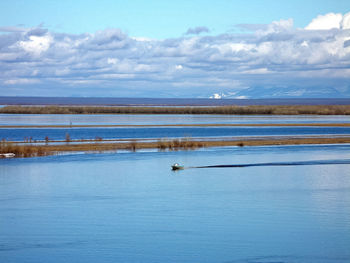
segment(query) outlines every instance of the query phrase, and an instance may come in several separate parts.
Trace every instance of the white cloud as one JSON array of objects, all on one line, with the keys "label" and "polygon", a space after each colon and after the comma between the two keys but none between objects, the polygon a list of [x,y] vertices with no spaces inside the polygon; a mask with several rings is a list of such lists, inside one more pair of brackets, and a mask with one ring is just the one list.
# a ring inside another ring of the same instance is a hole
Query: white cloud
[{"label": "white cloud", "polygon": [[236,52],[245,51],[249,51],[254,49],[255,47],[256,49],[256,45],[252,44],[240,43],[222,43],[224,44],[214,45],[211,47],[216,48],[220,51],[221,54],[231,54]]},{"label": "white cloud", "polygon": [[306,26],[305,29],[310,30],[327,30],[335,28],[338,29],[340,28],[343,17],[342,14],[338,13],[337,14],[333,13],[329,13],[327,14],[318,16],[311,21],[311,23]]},{"label": "white cloud", "polygon": [[21,41],[18,43],[20,47],[21,47],[26,51],[35,55],[39,55],[43,52],[48,50],[52,41],[52,39],[50,35],[41,36],[37,36],[33,35],[29,37],[29,40],[23,41]]},{"label": "white cloud", "polygon": [[[8,85],[30,85],[39,83],[48,84],[43,88],[49,92],[54,92],[49,90],[54,84],[73,93],[74,86],[95,85],[103,85],[116,95],[125,94],[132,89],[131,97],[135,94],[147,95],[150,88],[157,95],[185,97],[196,96],[208,97],[211,93],[213,98],[228,98],[247,96],[252,97],[248,88],[244,89],[241,87],[258,87],[267,93],[267,87],[300,87],[286,92],[275,92],[270,94],[287,94],[296,96],[298,94],[314,94],[309,90],[316,90],[322,86],[326,86],[350,96],[350,89],[337,87],[350,87],[350,37],[348,28],[350,27],[350,13],[344,15],[328,14],[316,17],[306,29],[294,28],[292,19],[276,21],[268,25],[254,26],[255,32],[249,32],[211,36],[181,36],[177,38],[160,40],[150,39],[142,39],[130,37],[118,29],[109,29],[90,34],[70,34],[50,32],[42,28],[17,30],[4,34],[0,34],[0,81]],[[97,95],[101,88],[99,87],[90,91],[92,96]],[[0,87],[1,94],[6,94],[7,90]]]},{"label": "white cloud", "polygon": [[113,65],[117,64],[118,60],[119,59],[113,58],[107,58],[107,64],[112,64]]},{"label": "white cloud", "polygon": [[341,28],[344,29],[350,29],[350,12],[344,15],[342,20],[341,23]]},{"label": "white cloud", "polygon": [[309,45],[307,41],[303,41],[300,45],[303,47],[309,47]]},{"label": "white cloud", "polygon": [[26,84],[36,84],[40,82],[38,79],[29,79],[23,78],[19,78],[17,79],[9,79],[4,81],[4,84],[9,85]]},{"label": "white cloud", "polygon": [[257,68],[259,69],[254,69],[243,71],[242,70],[242,74],[268,74],[273,72],[270,71],[266,68]]},{"label": "white cloud", "polygon": [[293,19],[289,19],[285,20],[281,19],[283,20],[275,21],[274,21],[270,24],[260,28],[259,27],[255,34],[262,36],[271,34],[275,33],[284,32],[291,30],[293,27],[294,22]]},{"label": "white cloud", "polygon": [[290,19],[285,20],[283,19],[279,21],[275,21],[270,24],[269,27],[271,30],[272,28],[276,31],[283,31],[288,30],[292,28],[294,23],[293,19],[290,18]]}]

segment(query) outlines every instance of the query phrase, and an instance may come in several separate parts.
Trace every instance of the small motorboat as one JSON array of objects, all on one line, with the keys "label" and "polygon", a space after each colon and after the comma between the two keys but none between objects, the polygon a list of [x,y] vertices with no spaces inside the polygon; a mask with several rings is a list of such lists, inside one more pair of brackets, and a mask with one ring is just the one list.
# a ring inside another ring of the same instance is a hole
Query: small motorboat
[{"label": "small motorboat", "polygon": [[171,167],[173,171],[179,170],[183,170],[184,168],[184,166],[182,166],[177,163],[176,163],[171,166]]}]

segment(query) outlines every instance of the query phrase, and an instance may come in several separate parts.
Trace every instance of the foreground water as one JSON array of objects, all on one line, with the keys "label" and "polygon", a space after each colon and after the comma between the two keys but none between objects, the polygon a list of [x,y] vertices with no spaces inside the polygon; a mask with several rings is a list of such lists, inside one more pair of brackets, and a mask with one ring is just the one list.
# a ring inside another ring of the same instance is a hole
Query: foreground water
[{"label": "foreground water", "polygon": [[291,146],[224,148],[205,149],[200,151],[156,152],[141,152],[131,153],[71,155],[24,159],[0,160],[0,262],[8,262],[205,262],[350,262],[350,165],[328,165],[230,168],[192,169],[175,172],[170,171],[170,165],[175,162],[190,166],[214,165],[219,164],[284,162],[293,161],[350,159],[350,145],[323,146]]}]

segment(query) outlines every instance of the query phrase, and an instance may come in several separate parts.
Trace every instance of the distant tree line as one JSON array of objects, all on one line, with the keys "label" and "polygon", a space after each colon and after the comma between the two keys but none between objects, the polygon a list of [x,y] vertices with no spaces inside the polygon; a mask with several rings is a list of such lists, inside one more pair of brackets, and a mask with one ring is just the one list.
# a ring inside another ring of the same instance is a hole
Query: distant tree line
[{"label": "distant tree line", "polygon": [[132,107],[108,106],[104,107],[98,106],[6,106],[0,109],[0,113],[5,114],[215,114],[238,115],[303,115],[307,114],[320,115],[350,115],[350,105],[279,105],[265,106],[258,105],[254,106],[226,106],[204,107]]}]

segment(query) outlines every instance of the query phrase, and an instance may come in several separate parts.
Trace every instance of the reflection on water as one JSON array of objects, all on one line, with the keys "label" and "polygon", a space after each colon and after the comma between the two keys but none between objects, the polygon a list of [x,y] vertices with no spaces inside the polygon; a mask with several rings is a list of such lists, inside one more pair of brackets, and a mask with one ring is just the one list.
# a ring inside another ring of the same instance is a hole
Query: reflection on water
[{"label": "reflection on water", "polygon": [[211,148],[197,151],[119,153],[115,154],[50,156],[41,158],[0,160],[0,257],[3,262],[202,262],[350,262],[349,246],[350,240],[350,165],[270,166],[258,166],[241,169],[186,169],[176,174],[170,170],[170,165],[175,162],[191,166],[238,163],[302,162],[308,160],[336,160],[349,159],[349,146],[296,146]]}]

